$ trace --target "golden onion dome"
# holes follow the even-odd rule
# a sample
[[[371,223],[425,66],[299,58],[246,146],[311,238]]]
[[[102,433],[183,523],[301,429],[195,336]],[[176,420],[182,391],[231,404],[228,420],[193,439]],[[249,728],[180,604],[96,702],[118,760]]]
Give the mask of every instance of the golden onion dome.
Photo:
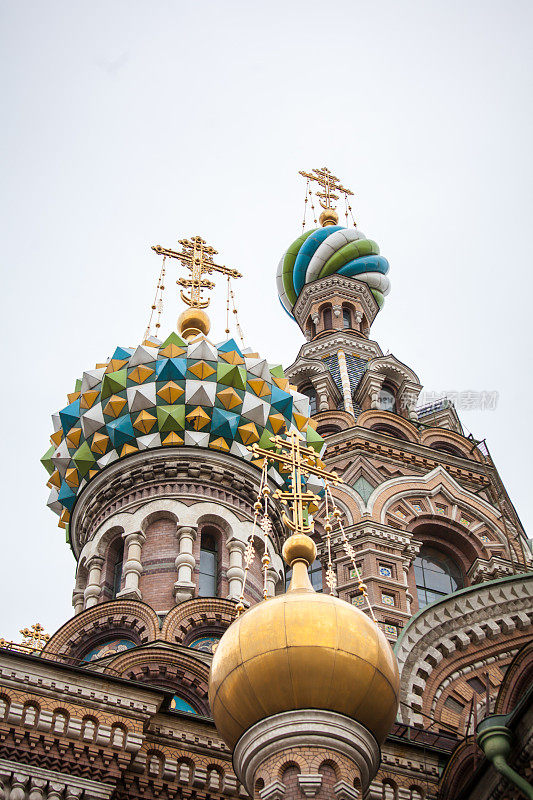
[[[257,604],[242,615],[225,632],[214,655],[210,674],[209,699],[217,730],[229,746],[233,747],[245,730],[258,721],[278,713],[307,708],[325,709],[351,717],[366,727],[380,744],[389,732],[398,708],[399,676],[395,657],[384,635],[366,614],[344,601],[330,595],[314,592],[306,570],[315,557],[315,545],[309,537],[301,534],[289,537],[282,552],[294,572],[287,594]]]

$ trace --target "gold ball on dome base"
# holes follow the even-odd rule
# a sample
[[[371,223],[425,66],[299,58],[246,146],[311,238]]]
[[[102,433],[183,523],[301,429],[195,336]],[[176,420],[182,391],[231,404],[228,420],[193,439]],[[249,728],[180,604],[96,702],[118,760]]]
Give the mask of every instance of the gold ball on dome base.
[[[210,329],[210,321],[208,315],[200,309],[196,308],[188,308],[179,316],[177,326],[179,335],[188,341],[193,339],[200,334],[207,335]]]
[[[298,560],[303,560],[309,565],[315,561],[317,554],[317,549],[313,540],[309,536],[299,533],[290,536],[285,542],[283,546],[282,553],[284,559],[290,568]]]
[[[339,221],[339,217],[336,211],[330,208],[331,209],[326,209],[321,213],[319,217],[319,221],[322,227],[337,225]]]

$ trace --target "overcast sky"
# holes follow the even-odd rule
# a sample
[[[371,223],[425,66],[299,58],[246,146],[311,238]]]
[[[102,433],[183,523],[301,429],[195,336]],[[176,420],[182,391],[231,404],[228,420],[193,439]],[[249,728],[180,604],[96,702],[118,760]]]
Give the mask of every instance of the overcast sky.
[[[50,413],[62,408],[77,376],[112,354],[116,345],[136,346],[143,333],[160,264],[150,245],[176,246],[178,238],[200,234],[219,251],[220,261],[245,273],[237,288],[246,341],[272,361],[292,362],[302,342],[301,333],[279,307],[274,278],[280,254],[300,232],[305,187],[297,171],[327,165],[356,193],[353,206],[360,229],[377,241],[391,265],[392,291],[371,332],[379,344],[415,369],[427,391],[498,391],[498,409],[461,413],[467,429],[486,440],[530,537],[533,523],[531,480],[531,378],[532,60],[531,37],[533,5],[527,0],[469,2],[390,0],[319,2],[180,2],[1,1],[2,157],[3,346],[2,391],[2,545],[0,585],[0,637],[18,638],[18,629],[39,619],[51,633],[70,616],[75,563],[54,515],[46,507],[46,475],[39,462],[51,431]],[[173,329],[179,310],[173,267],[167,278],[164,332]],[[220,293],[213,306],[213,339],[223,339],[223,299]]]

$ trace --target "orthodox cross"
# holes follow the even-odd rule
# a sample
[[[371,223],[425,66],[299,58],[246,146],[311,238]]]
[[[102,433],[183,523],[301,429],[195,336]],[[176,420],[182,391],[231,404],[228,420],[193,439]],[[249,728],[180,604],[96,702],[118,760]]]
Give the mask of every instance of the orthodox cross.
[[[273,494],[286,505],[290,503],[291,519],[283,512],[283,520],[289,529],[295,533],[309,534],[313,529],[307,519],[307,511],[310,505],[317,506],[320,499],[316,494],[303,486],[303,482],[306,477],[312,475],[326,479],[335,484],[343,482],[336,473],[326,471],[322,462],[314,449],[303,444],[299,433],[295,431],[287,432],[286,437],[276,436],[270,438],[277,451],[264,449],[255,444],[249,448],[254,456],[277,462],[284,472],[291,472],[290,487],[286,492],[279,489]]]
[[[182,248],[180,252],[165,248],[159,245],[151,247],[155,252],[166,257],[175,258],[191,271],[190,278],[180,278],[176,281],[180,286],[191,290],[187,296],[182,289],[180,295],[184,303],[193,308],[206,308],[211,300],[202,296],[202,289],[212,290],[215,284],[211,281],[202,277],[204,273],[210,274],[217,272],[232,278],[239,278],[243,276],[238,271],[214,263],[213,256],[218,252],[206,243],[200,236],[195,236],[188,240],[178,240]]]
[[[311,181],[316,181],[322,189],[322,191],[317,191],[316,195],[319,199],[320,205],[325,209],[333,209],[336,207],[331,202],[340,199],[336,192],[340,192],[346,196],[354,193],[341,185],[338,178],[332,174],[326,166],[320,169],[313,169],[311,173],[299,170],[299,174]]]
[[[21,644],[34,650],[42,650],[45,644],[49,640],[50,635],[44,632],[44,627],[39,623],[35,623],[29,628],[20,629],[20,632],[24,638]]]

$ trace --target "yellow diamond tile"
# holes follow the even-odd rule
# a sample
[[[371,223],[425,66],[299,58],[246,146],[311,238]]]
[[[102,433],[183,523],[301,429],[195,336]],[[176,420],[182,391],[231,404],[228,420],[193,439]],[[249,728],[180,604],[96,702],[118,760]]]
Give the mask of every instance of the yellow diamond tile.
[[[239,354],[237,351],[232,351],[225,353],[220,353],[220,357],[228,363],[235,365],[241,365],[245,363],[243,358]]]
[[[293,415],[294,420],[299,431],[304,431],[307,426],[308,418],[305,416],[297,412],[294,412]]]
[[[211,448],[220,450],[225,452],[229,452],[230,448],[224,438],[220,437],[210,443],[209,446]]]
[[[86,476],[88,479],[88,480],[92,479],[95,475],[97,475],[99,471],[95,469],[90,469]]]
[[[186,418],[189,423],[196,431],[200,430],[210,423],[211,419],[210,417],[202,407],[198,406],[188,414],[187,414]]]
[[[174,343],[171,343],[164,348],[159,351],[159,355],[169,358],[173,358],[184,354],[186,351],[185,349],[180,347]]]
[[[272,382],[282,390],[282,391],[289,392],[289,382],[287,378],[279,378],[272,376]]]
[[[88,409],[92,407],[97,398],[100,393],[96,390],[88,390],[81,395],[80,404],[80,409]]]
[[[280,414],[271,414],[268,418],[274,432],[276,434],[285,427],[285,422],[284,417]]]
[[[179,385],[172,381],[168,381],[156,394],[161,397],[166,403],[171,404],[175,403],[184,393],[184,389],[182,389]]]
[[[115,418],[119,416],[127,401],[123,398],[116,395],[112,395],[103,410],[104,414],[111,416]]]
[[[128,377],[131,380],[138,384],[142,383],[148,379],[155,371],[151,368],[150,368],[145,365],[139,365],[132,370]]]
[[[66,437],[66,441],[67,447],[72,448],[78,448],[80,440],[81,434],[81,428],[75,428],[71,428]]]
[[[61,484],[61,478],[60,474],[58,470],[54,470],[49,479],[46,485],[50,488],[54,487],[59,489]]]
[[[241,437],[242,441],[245,445],[249,445],[254,443],[258,441],[260,437],[259,437],[256,425],[252,422],[247,423],[238,427],[238,431]]]
[[[149,434],[156,422],[156,417],[151,414],[145,410],[142,410],[138,415],[133,423],[133,427],[139,430],[144,434]]]
[[[62,429],[59,429],[59,430],[53,433],[50,437],[51,442],[52,442],[57,448],[61,442],[63,438],[63,433]]]
[[[80,392],[78,391],[79,392],[68,393],[67,396],[69,404],[75,402],[80,396]]]
[[[108,436],[104,434],[96,432],[93,437],[91,447],[91,451],[100,454],[104,454],[107,448],[109,440]]]
[[[65,480],[69,487],[74,488],[79,487],[79,478],[77,470],[74,468],[70,468],[66,470],[65,476]]]
[[[61,514],[60,519],[58,523],[58,527],[65,528],[68,523],[70,519],[70,514],[66,508],[64,508]]]
[[[171,432],[162,442],[163,445],[171,445],[178,446],[183,444],[183,439],[175,432]]]
[[[248,380],[248,384],[252,390],[257,396],[262,397],[266,396],[271,394],[270,388],[266,381],[260,378],[253,378]]]
[[[201,380],[203,380],[209,377],[215,373],[215,370],[208,364],[204,361],[200,361],[188,368],[188,371],[194,375]]]
[[[128,363],[128,359],[111,359],[106,366],[105,372],[108,373],[117,371],[124,367]]]
[[[129,444],[124,444],[124,445],[120,454],[120,457],[123,457],[132,453],[138,452],[138,448]]]
[[[217,393],[217,396],[226,409],[230,410],[242,404],[243,401],[233,387],[228,387],[222,390]]]

